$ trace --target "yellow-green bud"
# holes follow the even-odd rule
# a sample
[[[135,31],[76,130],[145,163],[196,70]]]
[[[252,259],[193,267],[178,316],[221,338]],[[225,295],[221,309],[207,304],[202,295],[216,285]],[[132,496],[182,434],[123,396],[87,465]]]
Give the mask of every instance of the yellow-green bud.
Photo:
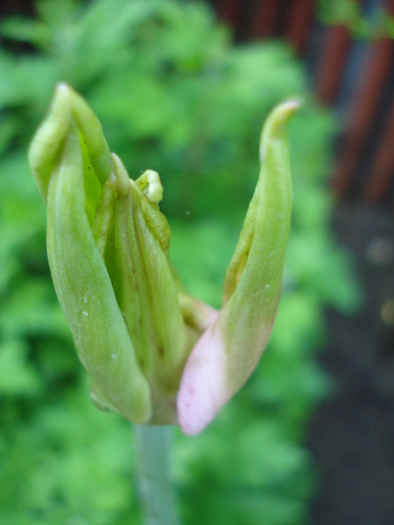
[[[80,360],[92,378],[92,397],[97,406],[117,410],[133,422],[158,424],[179,423],[185,433],[192,435],[200,432],[247,379],[265,348],[273,323],[280,295],[284,255],[290,225],[291,203],[291,187],[286,130],[287,121],[299,104],[294,101],[285,102],[273,110],[263,130],[260,147],[261,171],[254,195],[249,207],[239,242],[225,277],[223,307],[220,312],[188,295],[182,288],[168,261],[171,232],[166,219],[158,208],[164,192],[156,171],[147,170],[135,181],[130,178],[119,157],[110,152],[99,121],[83,99],[68,86],[62,83],[57,86],[49,114],[36,133],[29,150],[29,160],[39,191],[48,208],[47,233],[48,255],[54,286],[71,331]]]

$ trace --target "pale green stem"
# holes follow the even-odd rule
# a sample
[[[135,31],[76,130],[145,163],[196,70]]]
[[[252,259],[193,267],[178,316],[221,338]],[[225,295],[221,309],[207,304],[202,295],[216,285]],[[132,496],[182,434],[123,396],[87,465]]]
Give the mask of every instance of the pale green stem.
[[[180,525],[178,513],[177,500],[170,474],[170,462],[171,436],[172,426],[135,425],[137,458],[139,479],[139,487],[143,509],[145,516],[145,525]]]

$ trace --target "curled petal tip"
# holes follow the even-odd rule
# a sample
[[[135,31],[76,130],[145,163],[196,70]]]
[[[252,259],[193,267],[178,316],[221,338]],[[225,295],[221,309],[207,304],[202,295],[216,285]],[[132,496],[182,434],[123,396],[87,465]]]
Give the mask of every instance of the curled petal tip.
[[[49,180],[60,151],[61,145],[70,128],[71,118],[71,98],[68,90],[62,86],[58,85],[55,90],[49,113],[35,134],[30,145],[28,153],[28,157],[31,168],[42,199],[46,202],[48,190]]]
[[[302,102],[299,99],[295,98],[294,99],[290,99],[280,104],[280,106],[284,106],[290,108],[288,109],[293,108],[294,112],[295,111],[302,106]]]
[[[145,190],[145,194],[150,201],[157,203],[161,201],[163,197],[163,188],[158,173],[152,170],[147,170],[148,178],[148,188]]]
[[[55,92],[68,91],[71,89],[65,81],[59,81],[56,85]]]
[[[302,102],[296,98],[292,98],[294,99],[289,99],[278,104],[274,107],[271,113],[270,118],[274,119],[279,117],[287,121],[295,111],[296,112],[302,105]]]
[[[301,102],[297,99],[290,99],[283,102],[274,107],[267,119],[261,134],[259,151],[260,155],[260,161],[263,162],[264,160],[265,149],[267,141],[281,138],[286,132],[288,123],[293,114],[302,106]]]

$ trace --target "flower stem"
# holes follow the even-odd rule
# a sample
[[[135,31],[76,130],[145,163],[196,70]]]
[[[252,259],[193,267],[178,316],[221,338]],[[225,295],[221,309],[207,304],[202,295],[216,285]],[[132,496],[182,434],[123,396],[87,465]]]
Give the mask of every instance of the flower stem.
[[[145,515],[145,525],[180,525],[177,504],[177,500],[170,476],[170,468],[171,426],[135,425],[137,455],[139,479],[139,488],[143,507]]]

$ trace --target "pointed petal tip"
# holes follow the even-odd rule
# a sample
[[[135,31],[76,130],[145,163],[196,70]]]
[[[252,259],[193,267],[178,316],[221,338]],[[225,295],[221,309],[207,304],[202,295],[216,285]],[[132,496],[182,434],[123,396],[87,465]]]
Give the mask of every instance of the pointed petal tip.
[[[287,111],[291,113],[295,111],[300,108],[302,105],[302,101],[296,98],[292,98],[294,99],[289,99],[281,103],[277,106],[287,110]]]
[[[53,111],[55,107],[65,107],[65,105],[69,106],[71,112],[71,101],[70,97],[71,93],[71,89],[66,82],[58,82],[55,87],[51,105],[51,111]]]
[[[271,128],[275,130],[276,127],[283,127],[284,124],[287,124],[292,115],[303,105],[300,100],[296,98],[286,100],[276,105],[271,111],[267,118],[264,128],[267,129]]]
[[[302,106],[302,102],[296,98],[292,98],[284,101],[276,105],[271,111],[267,118],[264,128],[275,127],[275,124],[280,125],[287,124],[292,115]]]
[[[42,199],[46,202],[49,180],[61,144],[68,132],[71,120],[71,99],[68,86],[63,83],[63,86],[57,85],[52,99],[49,111],[44,120],[35,133],[30,144],[28,151],[28,160]]]
[[[261,133],[259,150],[260,156],[260,161],[263,163],[265,146],[266,141],[273,140],[282,136],[286,129],[289,121],[293,114],[302,106],[302,102],[298,98],[293,98],[282,102],[276,105],[271,111],[266,120]]]
[[[70,90],[70,88],[68,84],[64,81],[60,81],[56,84],[55,89],[56,92],[66,91]]]

